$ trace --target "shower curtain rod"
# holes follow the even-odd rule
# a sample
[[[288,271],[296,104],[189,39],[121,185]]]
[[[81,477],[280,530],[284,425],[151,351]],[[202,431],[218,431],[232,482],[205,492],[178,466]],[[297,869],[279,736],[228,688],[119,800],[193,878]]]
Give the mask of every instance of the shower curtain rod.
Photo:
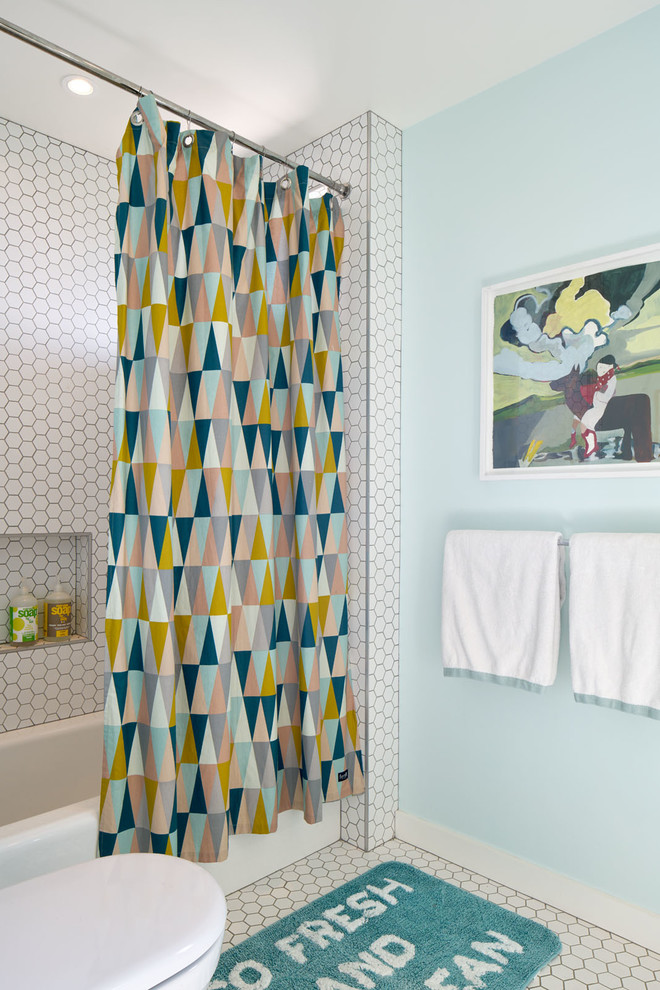
[[[145,88],[134,83],[26,30],[0,16],[0,30],[9,35],[70,64],[115,86],[139,97],[146,92]],[[154,98],[159,106],[207,130],[218,130],[227,133],[230,140],[290,169],[296,169],[295,162],[247,139],[203,117],[192,114],[189,110],[154,93]],[[310,178],[332,190],[345,198],[350,194],[351,186],[324,177],[310,169],[309,174]]]

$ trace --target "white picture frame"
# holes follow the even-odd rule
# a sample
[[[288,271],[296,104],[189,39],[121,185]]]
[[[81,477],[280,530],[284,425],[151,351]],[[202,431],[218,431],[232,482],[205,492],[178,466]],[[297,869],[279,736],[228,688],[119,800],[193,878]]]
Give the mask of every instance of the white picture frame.
[[[486,286],[482,291],[482,344],[480,466],[480,480],[521,480],[525,479],[635,477],[660,476],[660,244],[656,244]]]

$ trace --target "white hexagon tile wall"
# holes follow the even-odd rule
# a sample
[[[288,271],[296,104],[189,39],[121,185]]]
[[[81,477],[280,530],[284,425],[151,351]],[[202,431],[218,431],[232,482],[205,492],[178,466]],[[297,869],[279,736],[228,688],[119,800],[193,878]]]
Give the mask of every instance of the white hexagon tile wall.
[[[342,838],[367,850],[393,837],[397,804],[398,744],[398,613],[399,591],[401,304],[401,131],[372,112],[368,112],[299,150],[294,156],[321,174],[352,184],[349,198],[341,204],[346,226],[346,242],[342,268],[341,299],[342,352],[344,363],[348,497],[349,570],[349,649],[366,765],[366,794],[342,802]]]
[[[112,265],[115,164],[10,122],[0,120],[0,176],[7,192],[0,206],[0,259],[5,275],[0,291],[5,295],[0,341],[0,491],[0,610],[23,567],[41,595],[59,568],[71,575],[71,545],[66,570],[64,541],[53,561],[53,534],[92,533],[90,642],[0,654],[0,729],[6,730],[101,709],[102,701],[107,502],[111,453],[111,414],[116,345]],[[318,171],[351,183],[352,193],[342,206],[347,229],[342,269],[342,319],[349,498],[349,649],[367,769],[367,794],[343,802],[342,835],[366,850],[392,836],[397,797],[398,721],[399,392],[400,388],[401,204],[401,132],[369,111],[302,149],[294,156]],[[84,554],[79,546],[77,584],[86,587]]]
[[[113,272],[113,220],[116,186],[114,163],[11,122],[0,119],[0,181],[4,187],[0,205],[0,322],[0,640],[6,640],[7,600],[23,573],[41,599],[60,571],[76,598],[76,631],[90,639],[61,645],[0,652],[0,728],[8,730],[95,711],[102,706],[107,507],[111,462],[111,414],[116,348]],[[90,534],[92,560],[88,573],[83,559],[88,541],[73,539],[72,534]]]
[[[371,849],[393,837],[398,799],[398,694],[400,507],[400,427],[402,239],[401,192],[402,135],[398,129],[383,119],[371,113],[370,176],[369,383],[369,491],[368,522],[369,647],[368,651],[370,796],[371,806],[367,818],[368,840],[365,848]]]

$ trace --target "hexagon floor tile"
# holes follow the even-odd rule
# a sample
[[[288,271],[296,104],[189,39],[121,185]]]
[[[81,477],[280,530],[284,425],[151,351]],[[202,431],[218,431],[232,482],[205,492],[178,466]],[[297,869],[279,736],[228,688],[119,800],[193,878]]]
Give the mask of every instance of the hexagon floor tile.
[[[598,986],[612,990],[660,990],[660,955],[627,941],[564,912],[400,841],[392,840],[367,853],[343,841],[338,841],[311,856],[227,896],[228,915],[224,943],[224,949],[237,944],[266,926],[381,862],[394,859],[408,862],[427,872],[545,924],[559,935],[563,944],[563,953],[529,984],[530,990],[592,990]]]

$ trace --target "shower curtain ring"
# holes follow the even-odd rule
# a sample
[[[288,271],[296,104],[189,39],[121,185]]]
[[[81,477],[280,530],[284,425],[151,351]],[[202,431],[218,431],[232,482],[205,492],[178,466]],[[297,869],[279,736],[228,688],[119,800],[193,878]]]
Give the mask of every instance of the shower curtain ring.
[[[143,123],[143,115],[138,106],[132,113],[130,118],[133,125],[138,126]],[[142,86],[140,85],[138,95],[138,102],[142,98],[144,91]]]
[[[193,144],[194,140],[194,135],[191,133],[187,133],[183,138],[182,142],[185,147],[189,147]],[[188,127],[188,131],[191,131],[192,127],[191,116],[191,112],[192,111],[188,110],[186,120]]]

